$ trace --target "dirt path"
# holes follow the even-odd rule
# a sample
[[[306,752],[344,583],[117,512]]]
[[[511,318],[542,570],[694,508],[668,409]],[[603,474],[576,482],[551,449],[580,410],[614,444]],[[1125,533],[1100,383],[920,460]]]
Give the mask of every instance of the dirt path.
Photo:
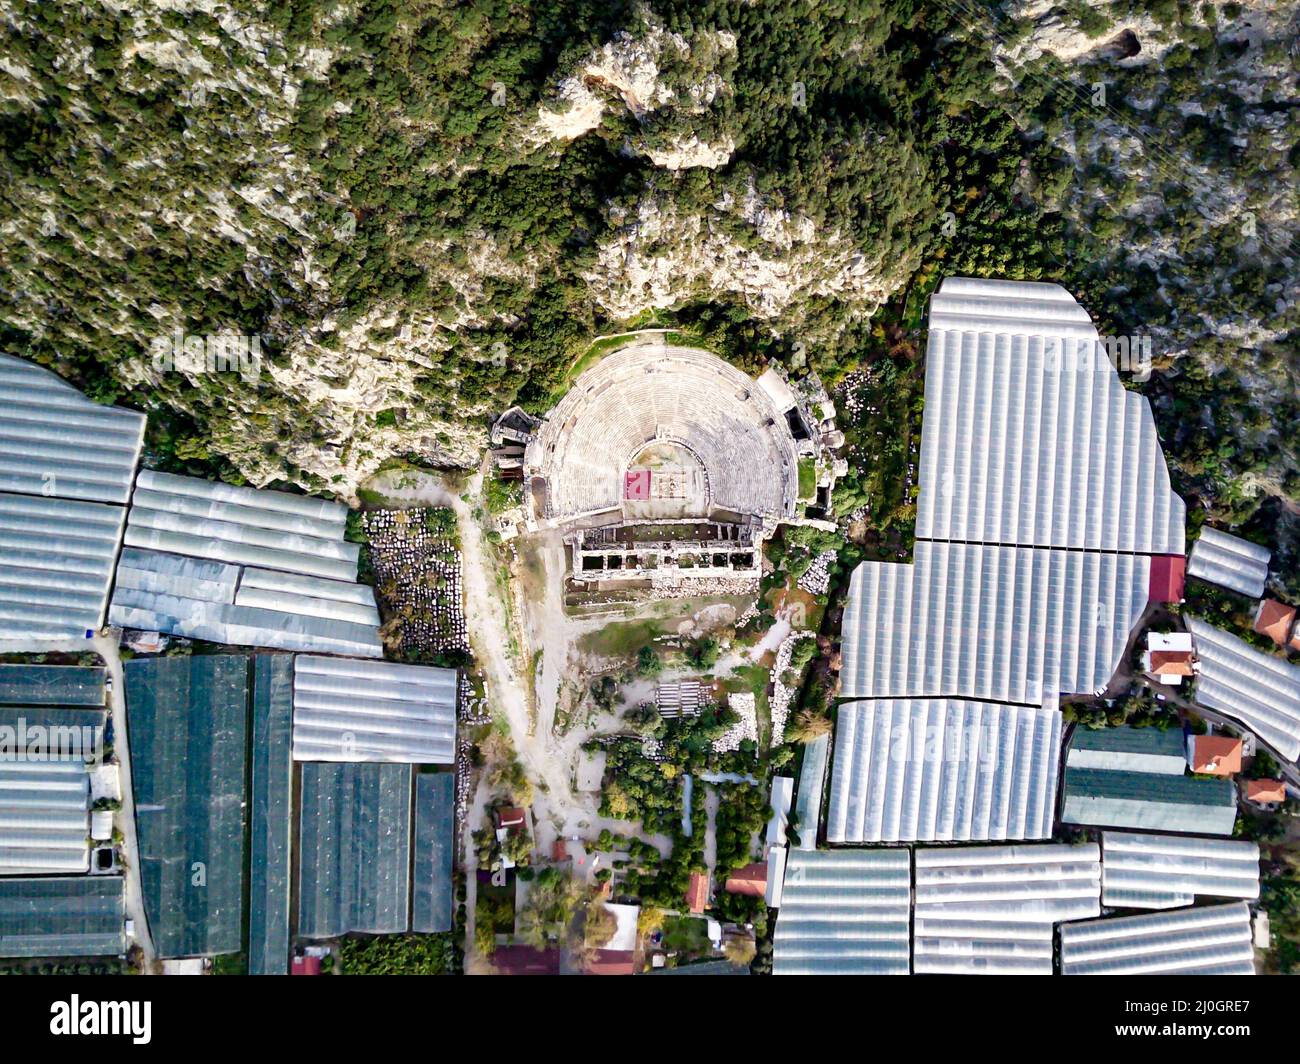
[[[598,619],[571,622],[563,609],[564,548],[559,536],[542,534],[530,546],[543,562],[545,591],[520,605],[520,618],[514,633],[523,640],[516,662],[511,655],[511,626],[497,580],[497,565],[491,548],[485,541],[486,529],[474,515],[474,502],[480,499],[490,457],[468,482],[461,496],[453,493],[436,476],[403,470],[376,479],[369,487],[396,503],[450,507],[455,514],[461,539],[466,621],[476,662],[482,673],[490,707],[508,724],[517,753],[535,792],[533,805],[538,849],[547,853],[557,837],[586,836],[607,827],[614,833],[638,836],[666,854],[672,844],[667,837],[647,834],[635,824],[599,817],[596,796],[575,792],[573,775],[580,746],[595,729],[574,729],[559,739],[552,733],[562,681],[569,675],[568,660],[572,632],[605,623]],[[525,667],[538,649],[543,653],[535,690]],[[481,823],[484,798],[481,787],[466,823],[472,826]]]

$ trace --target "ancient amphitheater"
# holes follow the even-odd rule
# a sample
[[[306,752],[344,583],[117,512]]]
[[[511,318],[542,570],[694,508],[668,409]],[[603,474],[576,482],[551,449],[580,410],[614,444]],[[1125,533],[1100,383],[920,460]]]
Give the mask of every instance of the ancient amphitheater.
[[[812,449],[810,422],[783,381],[771,373],[756,381],[711,353],[657,342],[642,342],[611,353],[579,377],[572,388],[528,437],[521,464],[537,519],[547,525],[564,529],[574,550],[573,569],[590,579],[626,578],[670,572],[685,576],[756,575],[762,560],[756,548],[778,523],[795,519],[800,508],[798,471],[801,452]]]
[[[710,517],[718,514],[760,516],[778,520],[794,516],[798,496],[796,443],[786,419],[771,396],[753,380],[715,356],[699,350],[656,344],[625,348],[610,355],[582,375],[549,416],[528,448],[526,464],[545,485],[545,517],[564,521],[617,510],[625,520]]]

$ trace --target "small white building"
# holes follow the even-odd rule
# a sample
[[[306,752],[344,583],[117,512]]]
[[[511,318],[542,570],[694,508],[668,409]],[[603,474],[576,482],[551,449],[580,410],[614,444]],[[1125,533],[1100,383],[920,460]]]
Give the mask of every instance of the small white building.
[[[784,881],[787,859],[787,850],[784,846],[774,847],[769,848],[765,903],[771,908],[780,908],[782,901]]]
[[[793,798],[794,781],[792,777],[776,776],[772,781],[770,804],[772,815],[767,828],[766,839],[769,846],[785,847],[787,840],[786,831],[789,821],[789,816]]]
[[[115,801],[120,801],[122,797],[118,764],[114,762],[101,762],[91,767],[89,771],[92,802],[104,799]]]
[[[1253,939],[1255,947],[1262,950],[1268,950],[1271,945],[1270,925],[1268,912],[1259,911],[1254,915],[1253,926]]]
[[[113,813],[108,810],[97,810],[92,812],[90,830],[91,837],[95,842],[111,840],[113,832]]]

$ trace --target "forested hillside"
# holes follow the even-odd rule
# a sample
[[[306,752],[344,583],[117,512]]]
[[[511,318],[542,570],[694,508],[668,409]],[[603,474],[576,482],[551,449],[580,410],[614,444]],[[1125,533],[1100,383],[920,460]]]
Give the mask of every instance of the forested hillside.
[[[151,443],[155,462],[215,466],[229,476],[347,493],[388,458],[412,454],[433,465],[476,462],[487,417],[514,399],[541,408],[590,337],[651,320],[680,327],[749,366],[773,356],[818,367],[830,381],[863,367],[867,390],[915,389],[925,295],[946,272],[1056,279],[1068,284],[1113,333],[1153,332],[1161,371],[1150,385],[1183,489],[1222,513],[1274,521],[1297,501],[1294,268],[1286,266],[1296,225],[1296,63],[1289,15],[1268,5],[1158,3],[1150,14],[1117,4],[1006,5],[890,0],[617,3],[606,0],[416,0],[122,3],[4,1],[0,72],[0,327],[4,347],[52,365],[99,396],[161,412]],[[260,376],[158,371],[149,354],[156,339],[230,332],[258,336],[265,359]]]

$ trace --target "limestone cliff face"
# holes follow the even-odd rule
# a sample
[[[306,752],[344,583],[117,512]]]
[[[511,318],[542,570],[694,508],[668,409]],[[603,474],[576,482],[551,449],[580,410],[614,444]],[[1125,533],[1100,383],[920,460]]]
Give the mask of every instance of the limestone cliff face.
[[[869,316],[904,280],[889,273],[882,261],[870,260],[838,232],[820,232],[809,218],[795,217],[766,201],[750,180],[739,197],[727,191],[704,213],[684,214],[675,207],[671,195],[649,192],[632,209],[614,208],[609,213],[612,232],[601,241],[595,267],[584,275],[597,302],[614,318],[628,318],[649,307],[666,308],[703,295],[738,297],[757,317],[795,329],[801,325],[800,303],[811,297],[834,297],[858,316]]]
[[[483,84],[504,117],[490,164],[479,151],[439,158],[433,148],[460,135],[439,111],[388,102],[396,83],[375,78],[374,46],[347,22],[359,13],[344,3],[304,28],[257,5],[203,0],[36,5],[0,0],[0,98],[28,145],[1,166],[9,200],[0,218],[0,324],[11,330],[6,345],[76,377],[98,395],[191,414],[197,429],[185,453],[227,456],[254,485],[283,480],[348,496],[388,458],[413,455],[436,465],[469,466],[481,455],[486,419],[531,372],[508,341],[539,289],[559,283],[595,332],[650,309],[709,299],[740,301],[775,329],[800,328],[809,301],[843,300],[849,317],[867,316],[905,279],[906,263],[884,264],[836,230],[790,211],[735,160],[733,72],[742,42],[706,25],[686,35],[667,31],[646,8],[588,52],[565,53],[537,91]],[[405,139],[414,172],[487,177],[513,165],[552,169],[599,138],[641,171],[635,196],[598,189],[597,221],[556,246],[511,229],[510,208],[489,227],[387,222],[379,234],[366,225],[377,209],[338,193],[331,167],[367,165],[365,152],[339,163],[328,140],[369,121],[388,107],[388,140]],[[156,359],[157,344],[230,333],[259,340],[264,354],[255,376]],[[448,5],[432,0],[401,14],[386,31],[406,43]],[[360,302],[349,292],[360,269],[383,264],[390,243],[403,253],[391,267],[375,266],[372,293]],[[401,77],[418,74],[415,50]]]
[[[624,148],[630,154],[648,157],[657,167],[674,170],[702,167],[713,169],[728,163],[736,144],[725,132],[711,142],[701,139],[697,123],[733,92],[728,76],[735,64],[737,43],[733,34],[705,29],[688,38],[665,30],[648,8],[639,12],[636,32],[621,31],[559,79],[554,93],[538,109],[536,119],[525,139],[532,144],[565,143],[598,129],[608,111],[625,111],[637,122],[639,132],[625,141]]]
[[[842,301],[849,319],[869,316],[906,280],[906,264],[867,254],[843,233],[791,211],[757,190],[754,172],[741,164],[710,178],[707,187],[715,193],[701,205],[697,194],[688,201],[671,175],[694,169],[717,171],[727,168],[738,146],[725,128],[727,115],[735,103],[731,77],[744,42],[729,33],[702,29],[689,38],[665,30],[648,9],[641,9],[637,33],[622,32],[558,79],[556,91],[541,107],[524,140],[530,144],[567,143],[594,133],[610,112],[626,112],[635,128],[623,141],[622,152],[653,164],[643,192],[633,201],[610,201],[605,214],[608,230],[597,239],[595,263],[581,273],[596,304],[612,319],[626,319],[650,309],[672,308],[692,299],[735,299],[758,317],[790,331],[805,328],[804,303],[829,298]]]

